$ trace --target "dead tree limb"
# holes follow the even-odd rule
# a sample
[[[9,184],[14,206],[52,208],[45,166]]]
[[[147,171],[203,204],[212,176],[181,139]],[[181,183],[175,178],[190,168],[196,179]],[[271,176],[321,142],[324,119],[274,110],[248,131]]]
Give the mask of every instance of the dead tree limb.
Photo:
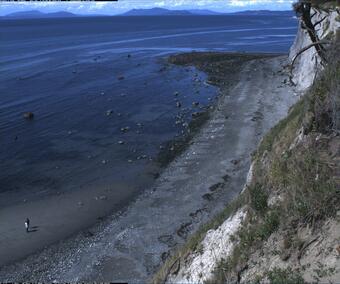
[[[325,20],[328,16],[323,17],[321,20],[320,20],[316,22],[313,24],[314,28]]]
[[[293,70],[296,59],[303,53],[311,48],[316,46],[319,45],[327,44],[331,44],[331,42],[329,41],[318,41],[310,44],[299,50],[293,58],[293,59],[290,65],[290,74],[289,79],[292,85],[296,86],[296,83],[294,83],[292,77],[293,79]]]

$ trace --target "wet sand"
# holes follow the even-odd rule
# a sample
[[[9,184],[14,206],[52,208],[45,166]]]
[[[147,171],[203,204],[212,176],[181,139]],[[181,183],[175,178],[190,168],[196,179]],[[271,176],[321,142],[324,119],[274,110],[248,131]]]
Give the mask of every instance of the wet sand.
[[[297,99],[292,87],[283,83],[287,76],[281,69],[286,62],[286,56],[261,56],[203,53],[195,53],[170,58],[170,62],[178,64],[192,64],[208,73],[210,82],[220,87],[221,95],[208,120],[190,141],[189,145],[181,150],[179,154],[164,170],[153,186],[147,190],[126,208],[119,213],[106,219],[98,225],[75,236],[55,244],[17,263],[0,268],[0,277],[1,281],[116,281],[145,282],[155,271],[159,265],[171,252],[173,248],[183,243],[190,234],[220,210],[241,191],[250,163],[250,156],[264,133],[285,116],[289,108]],[[0,243],[8,242],[8,249],[4,255],[8,257],[15,255],[19,257],[24,247],[43,243],[46,239],[55,237],[60,230],[69,229],[61,222],[57,228],[53,227],[49,219],[40,212],[36,212],[39,223],[38,231],[26,235],[21,227],[16,228],[11,222],[4,222],[3,230],[7,233],[0,236]],[[58,208],[60,199],[56,198],[49,202],[41,201],[47,211],[64,215],[65,220],[70,220],[74,213]],[[23,213],[26,205],[21,205],[13,211],[1,214],[1,218],[24,219]],[[91,218],[91,210],[81,213],[84,218]]]

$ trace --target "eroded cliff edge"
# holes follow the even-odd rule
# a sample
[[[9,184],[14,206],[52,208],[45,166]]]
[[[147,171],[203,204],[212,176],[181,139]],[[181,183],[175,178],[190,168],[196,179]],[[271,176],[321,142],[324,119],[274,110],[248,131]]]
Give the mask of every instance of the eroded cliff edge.
[[[290,111],[287,117],[270,130],[261,142],[253,157],[246,184],[241,194],[219,215],[188,241],[187,245],[182,248],[169,259],[154,277],[154,282],[183,283],[223,282],[242,283],[269,283],[339,282],[340,278],[340,193],[339,158],[340,140],[339,136],[340,64],[339,29],[339,8],[334,1],[327,1],[326,5],[311,4],[310,15],[318,41],[322,41],[324,52],[324,58],[320,57],[305,25],[301,19],[299,30],[289,56],[291,62],[295,60],[293,68],[286,67],[292,71],[290,80],[303,95],[301,99]],[[308,45],[312,46],[300,54]]]

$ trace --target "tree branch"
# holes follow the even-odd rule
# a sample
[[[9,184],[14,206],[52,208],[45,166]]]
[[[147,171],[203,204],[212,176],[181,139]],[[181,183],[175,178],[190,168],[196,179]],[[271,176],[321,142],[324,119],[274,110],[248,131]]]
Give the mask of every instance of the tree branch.
[[[290,75],[289,79],[292,84],[295,85],[297,85],[293,82],[292,77],[293,79],[293,70],[296,59],[303,53],[311,48],[315,46],[319,46],[325,44],[331,44],[331,42],[329,41],[316,41],[318,42],[314,42],[306,46],[297,52],[297,53],[293,58],[292,63],[290,65]]]
[[[325,17],[324,17],[320,20],[313,24],[314,28],[319,24],[323,22],[327,17],[326,15]]]

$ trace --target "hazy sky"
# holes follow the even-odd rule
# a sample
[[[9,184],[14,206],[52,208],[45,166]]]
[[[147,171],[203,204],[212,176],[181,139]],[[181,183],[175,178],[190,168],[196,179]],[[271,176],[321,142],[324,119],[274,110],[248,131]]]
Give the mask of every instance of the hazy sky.
[[[12,12],[30,10],[39,10],[45,12],[50,12],[64,10],[75,13],[82,14],[118,14],[134,8],[146,8],[159,7],[171,9],[208,9],[223,12],[229,12],[243,10],[256,10],[260,9],[277,10],[289,10],[294,0],[118,0],[118,2],[0,2],[0,15],[8,14]]]

